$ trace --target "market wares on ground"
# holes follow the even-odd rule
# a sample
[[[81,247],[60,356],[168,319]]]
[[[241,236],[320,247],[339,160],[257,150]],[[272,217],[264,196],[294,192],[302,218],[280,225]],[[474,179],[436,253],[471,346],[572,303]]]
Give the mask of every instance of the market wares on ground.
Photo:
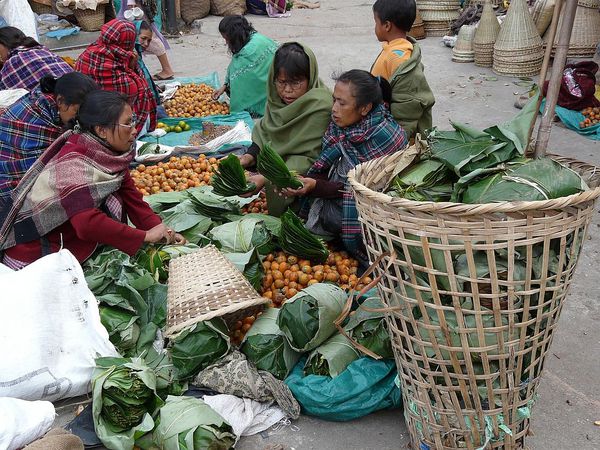
[[[402,152],[359,165],[349,173],[348,179],[353,189],[371,261],[395,248],[395,258],[385,256],[374,273],[383,277],[378,287],[381,298],[388,307],[388,323],[402,388],[405,415],[413,447],[442,449],[521,448],[529,429],[531,410],[555,329],[570,286],[600,191],[600,168],[554,155],[555,160],[579,173],[591,189],[557,199],[476,204],[418,201],[391,197],[378,191],[394,177],[397,164],[404,156]],[[460,255],[464,256],[460,274],[451,263]],[[412,256],[417,253],[425,257],[417,262]]]
[[[230,113],[229,106],[225,103],[219,102],[212,99],[212,95],[214,91],[212,87],[206,84],[192,84],[182,85],[176,92],[171,99],[164,102],[164,106],[167,113],[170,117],[182,117],[186,118],[195,117],[203,117],[213,115],[226,115]]]
[[[525,0],[513,0],[501,28],[494,46],[493,69],[498,74],[514,76],[531,76],[536,75],[540,72],[544,55],[542,41],[533,21]]]
[[[242,208],[242,214],[246,215],[247,214],[268,214],[268,210],[265,191],[264,190],[259,193],[259,197],[254,200],[250,203]]]
[[[452,52],[452,60],[455,62],[473,62],[474,60],[473,40],[476,29],[476,25],[463,25],[459,31],[457,40]]]
[[[318,375],[327,376],[333,378],[341,374],[348,366],[352,362],[360,358],[360,354],[353,346],[349,339],[342,334],[336,334],[329,339],[324,343],[311,352],[308,356],[304,369],[305,375]]]
[[[488,0],[470,0],[469,3],[470,4],[483,4]],[[489,1],[493,4],[491,5],[497,6],[501,5],[503,2],[503,0],[491,0]]]
[[[194,253],[182,256],[171,261],[169,268],[168,303],[166,337],[173,337],[191,325],[218,317],[222,317],[228,325],[260,311],[269,300],[259,295],[240,271],[212,244]]]
[[[494,45],[500,30],[500,26],[495,14],[490,0],[486,0],[480,21],[477,27],[473,40],[473,45],[475,65],[483,67],[492,67],[493,63],[493,59]]]
[[[540,36],[543,36],[546,31],[550,25],[556,4],[556,0],[537,0],[534,5],[532,12],[532,17],[537,29]]]
[[[329,257],[329,251],[322,240],[306,228],[304,224],[298,216],[289,208],[281,217],[281,228],[278,241],[283,251],[287,252],[312,261],[323,263]]]
[[[417,0],[417,6],[423,19],[426,33],[429,36],[443,36],[449,33],[451,23],[459,17],[460,1],[458,0]]]
[[[229,154],[228,156],[220,161],[211,180],[213,191],[215,194],[227,197],[236,196],[250,193],[256,190],[256,183],[248,182],[245,171],[240,162],[239,158],[233,154]]]
[[[416,16],[415,20],[409,34],[411,36],[415,39],[420,40],[426,38],[426,33],[424,23],[421,14],[417,8]]]
[[[600,7],[600,0],[579,0],[578,3],[567,55],[570,57],[590,57],[594,55],[600,38],[600,14],[598,10]],[[558,28],[560,31],[562,24],[562,14],[559,20]],[[558,33],[555,39],[555,46],[558,41]]]

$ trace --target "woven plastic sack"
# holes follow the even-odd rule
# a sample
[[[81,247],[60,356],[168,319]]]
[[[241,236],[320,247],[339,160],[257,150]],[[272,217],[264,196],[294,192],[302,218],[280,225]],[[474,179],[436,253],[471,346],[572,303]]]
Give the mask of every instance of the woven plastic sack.
[[[181,10],[181,16],[185,23],[189,25],[195,20],[205,18],[210,12],[211,3],[210,0],[181,0],[180,6]]]
[[[302,408],[303,413],[332,421],[347,421],[357,419],[379,410],[397,408],[401,407],[401,392],[395,382],[397,372],[394,360],[382,360],[378,361],[365,357],[352,362],[341,374],[334,378],[317,375],[303,376],[303,369],[306,359],[304,358],[299,362],[285,382]]]
[[[244,15],[246,12],[246,0],[210,0],[210,14],[220,16],[239,15]]]

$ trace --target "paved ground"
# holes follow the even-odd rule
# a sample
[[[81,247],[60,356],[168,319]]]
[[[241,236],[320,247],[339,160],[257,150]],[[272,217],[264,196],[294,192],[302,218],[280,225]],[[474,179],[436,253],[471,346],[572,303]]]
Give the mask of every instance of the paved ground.
[[[546,366],[533,416],[532,430],[534,435],[527,440],[528,447],[537,450],[600,449],[600,428],[593,423],[600,418],[600,326],[600,293],[596,284],[600,278],[600,221],[596,217],[567,303]],[[332,85],[331,74],[353,68],[369,69],[379,50],[379,45],[374,36],[371,2],[356,0],[321,0],[322,9],[293,11],[290,19],[277,19],[249,16],[257,30],[282,42],[297,40],[309,45],[317,55],[322,78]],[[517,79],[495,76],[491,71],[468,64],[451,63],[451,51],[441,45],[437,37],[421,41],[428,79],[437,99],[434,115],[435,124],[446,129],[450,118],[482,128],[507,120],[516,113],[513,104],[517,94],[527,88],[516,84]],[[400,411],[378,413],[351,423],[331,423],[304,417],[294,424],[297,428],[287,427],[277,432],[242,439],[238,448],[244,450],[261,449],[270,444],[278,443],[301,450],[316,449],[399,449],[408,447],[408,434]],[[217,27],[220,18],[209,17],[203,20],[202,33],[172,40],[171,60],[178,76],[197,75],[217,71],[223,76],[229,57]],[[552,132],[551,147],[553,152],[600,165],[600,145],[557,125]],[[152,71],[158,71],[157,59],[150,57],[147,62]],[[62,54],[77,56],[77,50]]]

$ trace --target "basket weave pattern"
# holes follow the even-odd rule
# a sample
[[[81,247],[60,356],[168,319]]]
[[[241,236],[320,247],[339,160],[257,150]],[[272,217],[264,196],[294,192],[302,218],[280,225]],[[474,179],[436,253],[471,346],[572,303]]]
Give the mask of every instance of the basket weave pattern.
[[[270,301],[257,293],[244,276],[214,245],[209,245],[196,252],[178,257],[170,262],[167,303],[168,307],[166,336],[171,337],[198,322],[212,319],[216,317],[222,317],[229,324],[260,310]]]
[[[417,0],[417,6],[424,22],[425,31],[428,36],[443,36],[449,32],[450,26],[459,16],[460,3],[459,0]]]
[[[600,38],[600,14],[598,10],[600,6],[600,0],[579,0],[569,45],[568,56],[573,57],[590,57],[594,55]],[[560,30],[562,23],[562,16],[560,16],[558,26]],[[554,45],[558,42],[558,36],[556,36]]]
[[[91,9],[74,9],[74,15],[80,27],[84,31],[99,31],[104,23],[105,17],[105,12],[106,4],[98,4],[95,10]]]
[[[395,252],[395,257],[385,257],[376,270],[383,278],[379,286],[380,296],[391,311],[387,318],[402,388],[405,416],[414,448],[423,448],[422,443],[433,449],[520,448],[529,428],[530,411],[542,373],[542,369],[575,269],[600,190],[598,168],[570,160],[555,158],[581,173],[594,190],[555,200],[478,205],[420,202],[391,197],[370,189],[390,180],[398,155],[392,155],[357,166],[349,173],[371,262],[386,252]],[[456,260],[460,254],[464,259],[462,270],[457,270]]]

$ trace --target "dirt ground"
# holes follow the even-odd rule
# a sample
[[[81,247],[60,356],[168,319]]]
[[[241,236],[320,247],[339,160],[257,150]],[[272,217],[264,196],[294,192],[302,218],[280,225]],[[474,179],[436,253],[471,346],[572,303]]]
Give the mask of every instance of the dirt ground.
[[[600,427],[593,424],[600,419],[600,396],[598,392],[600,372],[600,294],[596,284],[600,279],[599,253],[600,249],[600,222],[596,216],[556,333],[553,348],[548,356],[537,402],[533,410],[532,435],[525,441],[531,450],[564,449],[592,450],[600,448]],[[356,0],[322,0],[320,10],[293,10],[290,19],[273,19],[257,16],[247,16],[258,31],[281,42],[299,41],[311,47],[318,58],[321,77],[332,87],[331,75],[352,68],[369,69],[380,48],[373,31],[372,1]],[[423,51],[426,74],[437,100],[434,112],[434,123],[441,128],[449,128],[449,118],[482,128],[507,120],[518,112],[512,105],[519,94],[527,90],[521,80],[496,75],[490,70],[477,67],[472,64],[459,64],[451,62],[451,51],[442,45],[439,38],[429,38],[420,42]],[[327,422],[304,416],[291,426],[242,439],[237,448],[242,450],[259,449],[275,444],[300,450],[317,449],[406,449],[409,442],[402,411],[381,412],[349,423]],[[171,49],[169,56],[177,76],[201,75],[216,71],[223,77],[229,58],[225,44],[217,29],[220,18],[210,16],[202,20],[201,33],[170,39]],[[600,165],[600,143],[589,140],[559,125],[553,128],[550,151]],[[153,73],[159,70],[156,58],[150,56],[145,60]],[[80,51],[68,51],[60,54],[76,57]],[[69,415],[69,411],[63,411],[62,421]]]

